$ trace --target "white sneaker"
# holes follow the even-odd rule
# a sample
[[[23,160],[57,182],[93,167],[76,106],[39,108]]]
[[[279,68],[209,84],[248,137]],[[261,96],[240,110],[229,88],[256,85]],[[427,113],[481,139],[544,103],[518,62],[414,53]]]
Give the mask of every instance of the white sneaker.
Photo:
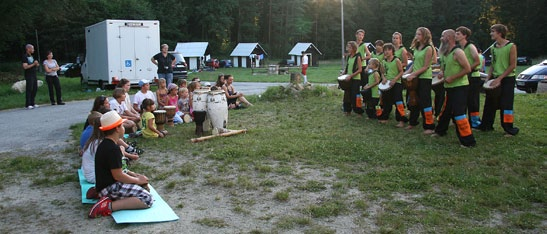
[[[40,106],[35,104],[35,105],[32,107],[37,108]]]
[[[26,109],[30,110],[35,108],[32,106],[28,106],[27,105]]]

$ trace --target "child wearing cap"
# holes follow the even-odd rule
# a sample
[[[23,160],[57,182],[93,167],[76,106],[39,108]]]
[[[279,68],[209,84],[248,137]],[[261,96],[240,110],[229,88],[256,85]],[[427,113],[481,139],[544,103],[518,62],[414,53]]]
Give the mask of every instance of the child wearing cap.
[[[100,119],[101,126],[99,129],[104,133],[104,138],[98,146],[96,151],[95,162],[96,190],[98,191],[100,199],[91,209],[88,215],[89,218],[95,218],[101,216],[110,216],[113,211],[133,209],[145,209],[151,207],[153,203],[152,195],[140,185],[147,185],[149,180],[146,176],[129,171],[125,174],[122,170],[122,153],[116,142],[123,137],[125,130],[123,126],[124,120],[115,111],[111,111],[104,114]]]
[[[142,111],[140,107],[144,99],[148,98],[153,100],[156,101],[154,93],[150,90],[150,81],[145,79],[143,79],[139,81],[139,85],[141,88],[141,90],[137,92],[134,96],[133,107],[133,109],[140,113],[142,113]]]
[[[168,133],[166,130],[160,131],[158,130],[156,125],[155,122],[155,117],[153,113],[152,113],[155,109],[155,105],[153,100],[151,99],[145,99],[142,103],[141,108],[143,112],[142,116],[141,117],[142,121],[141,122],[143,130],[142,131],[144,137],[147,138],[154,138],[163,137]]]

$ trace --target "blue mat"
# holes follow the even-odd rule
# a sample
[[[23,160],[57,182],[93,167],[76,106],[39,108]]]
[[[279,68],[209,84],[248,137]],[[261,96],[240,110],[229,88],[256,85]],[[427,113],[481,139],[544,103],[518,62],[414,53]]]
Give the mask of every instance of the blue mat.
[[[137,210],[126,210],[116,211],[112,213],[112,217],[113,217],[116,223],[145,223],[160,222],[175,221],[179,219],[179,218],[166,202],[165,202],[151,185],[149,185],[150,191],[153,197],[154,201],[153,206],[147,209]],[[93,204],[97,202],[97,200],[90,199],[86,199],[86,193],[89,188],[94,186],[94,184],[91,184],[86,181],[81,169],[79,169],[78,172],[81,188],[82,199],[82,203],[87,204]]]

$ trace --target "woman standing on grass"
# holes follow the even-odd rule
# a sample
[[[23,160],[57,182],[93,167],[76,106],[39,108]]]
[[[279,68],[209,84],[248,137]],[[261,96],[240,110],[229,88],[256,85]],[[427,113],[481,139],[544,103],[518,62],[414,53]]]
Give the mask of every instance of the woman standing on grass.
[[[350,115],[352,110],[360,116],[362,116],[364,112],[361,106],[358,106],[358,102],[357,100],[360,89],[361,83],[361,79],[362,63],[361,55],[358,51],[358,46],[357,42],[353,41],[349,41],[346,46],[346,50],[348,51],[346,67],[343,74],[347,74],[346,81],[351,83],[350,89],[344,91],[343,106],[343,110],[346,116]]]
[[[410,113],[409,126],[405,129],[409,130],[418,125],[418,118],[420,114],[422,114],[424,134],[430,134],[434,133],[435,126],[434,121],[431,96],[432,84],[432,70],[431,65],[432,59],[435,53],[432,41],[431,32],[426,27],[420,27],[416,30],[416,34],[411,46],[413,53],[414,60],[411,68],[405,73],[409,74],[407,78],[407,82],[410,82],[414,79],[418,79],[417,92],[418,98],[418,102],[416,106],[409,106]]]

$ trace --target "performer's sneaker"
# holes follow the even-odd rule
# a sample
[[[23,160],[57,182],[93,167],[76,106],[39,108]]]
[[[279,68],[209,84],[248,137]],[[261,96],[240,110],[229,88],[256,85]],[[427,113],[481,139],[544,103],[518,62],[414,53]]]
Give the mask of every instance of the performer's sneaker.
[[[104,196],[94,205],[93,206],[90,211],[88,217],[91,218],[96,218],[102,216],[109,216],[112,214],[112,210],[110,208],[111,200],[108,196]]]

